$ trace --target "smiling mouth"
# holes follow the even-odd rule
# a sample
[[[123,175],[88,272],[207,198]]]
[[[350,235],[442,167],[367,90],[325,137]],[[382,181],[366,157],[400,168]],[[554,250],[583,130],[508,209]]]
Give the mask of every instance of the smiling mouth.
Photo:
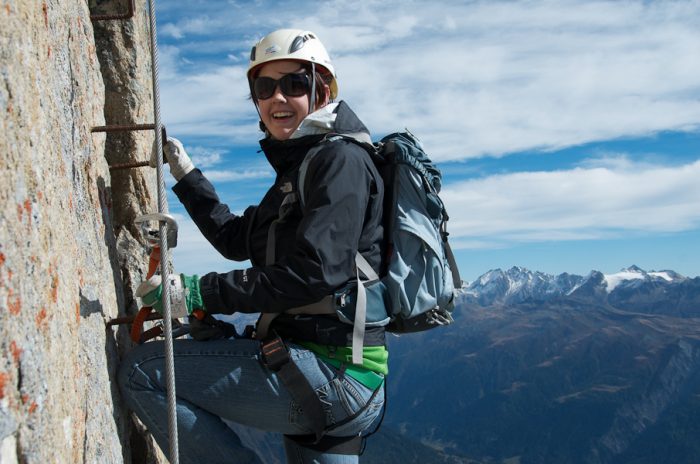
[[[272,114],[272,118],[276,120],[292,118],[293,114],[292,112],[277,112]]]

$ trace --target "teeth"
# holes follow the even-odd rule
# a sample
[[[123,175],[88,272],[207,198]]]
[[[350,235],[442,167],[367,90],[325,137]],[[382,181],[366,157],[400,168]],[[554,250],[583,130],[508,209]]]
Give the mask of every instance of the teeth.
[[[289,112],[276,112],[278,113],[273,113],[273,118],[284,118],[293,116],[293,113]]]

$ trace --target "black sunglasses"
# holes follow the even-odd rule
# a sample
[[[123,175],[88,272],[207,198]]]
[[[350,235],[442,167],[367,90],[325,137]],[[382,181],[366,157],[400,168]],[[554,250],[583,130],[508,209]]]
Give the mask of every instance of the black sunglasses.
[[[293,73],[285,75],[278,80],[268,77],[258,77],[254,80],[253,87],[253,92],[256,99],[263,100],[270,98],[274,94],[275,90],[278,85],[283,94],[290,97],[298,97],[307,94],[310,90],[310,79],[306,74]]]

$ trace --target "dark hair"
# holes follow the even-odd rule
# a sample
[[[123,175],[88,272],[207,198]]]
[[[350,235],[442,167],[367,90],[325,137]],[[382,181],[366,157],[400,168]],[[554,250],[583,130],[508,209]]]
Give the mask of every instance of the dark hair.
[[[317,71],[315,73],[315,87],[316,85],[315,93],[316,99],[315,104],[317,107],[324,102],[325,96],[325,88],[330,86],[331,81],[332,83],[332,75],[329,73],[325,73],[320,72],[317,67]],[[311,71],[310,69],[307,69],[310,78]],[[328,104],[332,101],[329,96]]]

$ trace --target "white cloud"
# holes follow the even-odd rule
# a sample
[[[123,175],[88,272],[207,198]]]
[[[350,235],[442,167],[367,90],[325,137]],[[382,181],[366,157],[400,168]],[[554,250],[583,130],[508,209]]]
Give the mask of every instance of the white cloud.
[[[227,20],[221,17],[213,18],[207,15],[200,15],[196,16],[186,16],[175,23],[167,23],[159,29],[163,34],[177,39],[182,39],[189,35],[206,35],[224,28],[227,24]]]
[[[272,168],[266,163],[260,161],[252,162],[247,168],[235,170],[228,169],[222,150],[199,146],[186,146],[186,150],[190,156],[193,163],[197,168],[201,169],[210,182],[221,183],[246,180],[267,179],[274,179],[275,174]]]
[[[634,160],[626,153],[606,151],[598,151],[595,157],[585,159],[578,163],[581,168],[587,169],[604,168],[616,171],[630,171],[635,170],[639,171],[657,168],[660,164],[654,160],[661,157],[654,154],[636,154]]]
[[[534,0],[523,2],[476,2],[372,0],[333,0],[322,3],[301,0],[294,3],[260,0],[254,2],[174,0],[158,6],[167,13],[178,12],[158,30],[164,39],[160,57],[163,118],[171,135],[206,145],[206,137],[216,138],[216,146],[254,145],[260,136],[245,77],[250,46],[265,33],[284,26],[314,30],[327,45],[338,71],[341,94],[376,135],[407,128],[419,136],[435,161],[467,159],[482,156],[500,157],[526,150],[552,150],[591,142],[643,136],[670,130],[700,131],[700,2]],[[449,184],[443,189],[452,218],[449,225],[454,248],[495,250],[523,242],[591,240],[687,230],[700,226],[699,162],[669,167],[668,157],[599,151],[570,170],[508,174]],[[234,168],[222,152],[187,147],[213,182],[272,179],[274,172],[244,156],[235,160],[248,165]],[[221,259],[190,222],[179,251],[198,271],[230,268],[234,264]],[[461,165],[465,171],[481,162]]]
[[[623,136],[638,136],[665,130],[697,130],[700,126],[700,53],[700,2],[586,2],[564,1],[497,2],[354,2],[344,0],[329,2],[319,9],[303,2],[295,8],[266,1],[220,9],[218,16],[210,8],[199,16],[179,21],[177,26],[182,33],[208,34],[206,40],[230,46],[234,35],[240,49],[222,55],[243,56],[257,37],[277,27],[288,26],[312,29],[325,41],[338,69],[341,93],[376,134],[408,127],[419,136],[436,160],[461,159],[486,155],[498,156],[527,149],[557,148]],[[200,135],[223,135],[235,141],[252,141],[259,134],[233,130],[242,120],[247,131],[257,120],[253,106],[247,98],[244,61],[238,67],[222,59],[223,64],[205,70],[181,68],[178,75],[164,83],[164,94],[172,101],[166,111],[180,131],[196,127]],[[278,15],[268,15],[272,7]]]
[[[628,2],[616,4],[600,3],[597,11],[592,5],[579,17],[579,8],[561,7],[549,2],[482,4],[465,7],[456,31],[430,34],[426,31],[409,39],[410,47],[396,44],[371,53],[340,57],[338,68],[353,70],[345,86],[361,111],[368,107],[381,107],[384,111],[370,111],[369,126],[392,130],[400,123],[414,129],[438,160],[466,158],[486,154],[500,154],[539,147],[556,148],[626,135],[646,134],[660,130],[697,127],[700,120],[700,90],[696,78],[700,70],[700,55],[692,51],[700,48],[700,32],[690,29],[688,20],[671,6],[660,13],[656,8],[628,8]]]
[[[234,122],[250,118],[252,105],[247,99],[248,93],[245,75],[245,68],[240,66],[219,66],[210,70],[198,71],[183,75],[181,71],[164,75],[161,85],[161,96],[164,118],[168,126],[176,129],[173,134],[184,135],[218,135],[223,134],[235,137],[240,132],[235,128],[241,124]]]
[[[493,248],[495,243],[572,240],[620,237],[632,233],[676,232],[698,228],[700,221],[700,161],[675,167],[640,165],[628,161],[615,165],[548,172],[526,172],[494,176],[447,185],[442,192],[448,212],[452,212],[449,228],[452,240],[457,247]]]
[[[162,81],[166,81],[178,73],[178,62],[181,60],[179,48],[171,45],[159,45],[158,51],[159,73],[159,77]]]
[[[187,147],[187,151],[191,158],[194,165],[201,169],[212,167],[220,163],[222,159],[222,152],[219,150],[211,149],[206,147],[196,146],[191,147]]]
[[[159,30],[160,33],[166,36],[172,37],[176,39],[180,39],[184,37],[184,35],[182,31],[172,23],[163,25]]]

